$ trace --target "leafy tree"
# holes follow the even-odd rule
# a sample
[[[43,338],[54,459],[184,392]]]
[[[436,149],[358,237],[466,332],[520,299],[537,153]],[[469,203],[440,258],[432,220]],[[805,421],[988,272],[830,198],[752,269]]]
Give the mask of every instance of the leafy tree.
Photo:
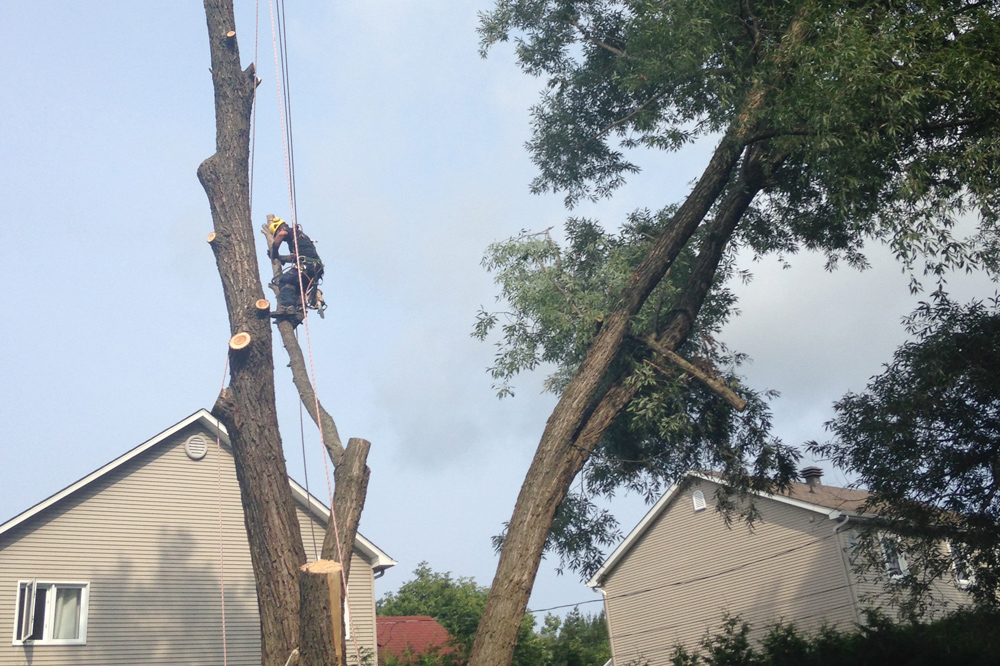
[[[758,643],[750,640],[751,626],[737,617],[727,617],[717,633],[707,633],[698,649],[676,646],[672,651],[670,663],[676,666],[877,666],[890,663],[918,666],[993,664],[1000,655],[1000,641],[994,627],[1000,618],[995,611],[958,611],[933,622],[896,623],[875,612],[869,614],[865,625],[847,633],[826,627],[814,635],[801,633],[793,624],[779,623],[769,627]]]
[[[488,588],[478,586],[472,577],[453,578],[450,573],[435,573],[426,562],[421,562],[413,572],[414,578],[402,585],[395,593],[389,592],[375,603],[378,616],[430,615],[444,626],[454,638],[459,651],[450,655],[437,652],[422,656],[416,656],[405,662],[413,666],[435,666],[440,664],[463,663],[468,656],[486,602]],[[535,632],[533,616],[526,614],[520,626],[514,663],[523,666],[602,666],[610,657],[607,628],[603,613],[592,616],[582,614],[575,608],[564,619],[548,614],[539,632]]]
[[[633,215],[616,236],[592,222],[570,221],[564,250],[547,238],[525,235],[490,248],[485,264],[498,275],[505,314],[482,312],[475,332],[483,338],[500,329],[494,374],[502,395],[514,374],[551,362],[557,369],[547,385],[561,396],[543,433],[507,529],[497,571],[471,657],[473,666],[507,666],[544,548],[556,547],[569,565],[587,567],[611,524],[580,495],[573,505],[563,502],[585,464],[592,491],[608,493],[622,485],[650,491],[691,463],[721,469],[736,493],[786,483],[794,473],[794,454],[767,435],[768,416],[760,396],[736,385],[733,371],[738,357],[725,350],[711,335],[732,311],[732,300],[718,285],[734,273],[728,260],[736,248],[786,255],[805,248],[825,253],[831,268],[841,261],[864,267],[863,244],[874,239],[889,244],[906,267],[938,275],[955,266],[992,265],[998,197],[997,107],[1000,103],[1000,5],[994,1],[941,0],[869,2],[814,0],[793,3],[753,0],[500,0],[480,23],[484,50],[513,39],[520,66],[529,74],[546,78],[546,89],[533,112],[532,156],[540,171],[531,188],[564,192],[568,204],[610,195],[638,166],[641,149],[672,150],[694,141],[711,141],[717,147],[685,200]],[[982,234],[968,242],[951,234],[957,213],[978,210]],[[750,415],[740,418],[713,394],[728,395],[724,383],[750,401]],[[583,528],[551,531],[560,506],[573,506]]]
[[[575,607],[563,620],[554,615],[547,615],[539,633],[546,646],[545,666],[603,666],[611,656],[608,638],[607,624],[603,612],[596,615],[584,615]]]
[[[421,562],[413,572],[414,578],[402,585],[395,593],[389,592],[376,602],[376,614],[382,616],[429,615],[445,627],[454,638],[458,650],[457,659],[463,663],[467,659],[487,599],[488,588],[478,586],[472,577],[453,578],[449,572],[442,573],[434,572],[426,562]],[[517,647],[512,662],[518,666],[539,666],[542,662],[542,644],[534,629],[534,617],[525,613],[519,626]]]
[[[956,564],[970,581],[970,589],[979,603],[997,605],[1000,588],[1000,358],[1000,302],[957,304],[939,292],[930,303],[924,303],[907,319],[907,330],[915,338],[899,348],[883,373],[873,378],[863,393],[850,393],[835,404],[837,416],[826,425],[835,435],[831,442],[811,448],[858,476],[858,482],[873,491],[867,509],[878,514],[884,525],[905,538],[909,574],[894,585],[915,612],[921,608],[920,600],[932,590],[931,581],[939,576],[950,576]],[[865,545],[870,551],[877,547],[877,533],[869,533]],[[863,558],[877,563],[881,558]]]

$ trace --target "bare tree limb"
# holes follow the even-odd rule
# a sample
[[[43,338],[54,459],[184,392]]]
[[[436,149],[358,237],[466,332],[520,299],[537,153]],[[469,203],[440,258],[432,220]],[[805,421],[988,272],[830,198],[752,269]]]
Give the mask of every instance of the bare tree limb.
[[[642,340],[658,354],[691,375],[695,377],[725,400],[738,411],[742,411],[746,408],[747,402],[737,395],[720,381],[710,376],[699,368],[669,349],[662,346],[651,336],[647,336]],[[645,363],[664,374],[670,376],[668,371],[647,359]]]

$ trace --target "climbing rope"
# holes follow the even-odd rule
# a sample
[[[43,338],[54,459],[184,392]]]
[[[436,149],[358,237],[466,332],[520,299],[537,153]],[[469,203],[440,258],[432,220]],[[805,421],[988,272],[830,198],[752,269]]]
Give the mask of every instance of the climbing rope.
[[[276,79],[278,83],[279,106],[290,211],[290,217],[295,255],[299,257],[299,252],[294,159],[294,151],[292,139],[290,93],[287,50],[286,19],[284,1],[280,0],[277,22],[274,0],[269,0],[273,46],[275,61]],[[320,407],[309,325],[305,286],[303,282],[301,269],[297,272],[309,363],[310,378],[313,388],[314,406],[322,450],[330,503],[330,520],[334,530],[338,557],[341,564],[341,579],[345,594],[344,603],[357,662],[361,664],[360,650],[353,624],[353,615],[350,611],[350,596],[347,579],[343,565],[345,561],[340,541],[339,531],[334,508],[333,486],[330,475],[325,439],[320,417]]]

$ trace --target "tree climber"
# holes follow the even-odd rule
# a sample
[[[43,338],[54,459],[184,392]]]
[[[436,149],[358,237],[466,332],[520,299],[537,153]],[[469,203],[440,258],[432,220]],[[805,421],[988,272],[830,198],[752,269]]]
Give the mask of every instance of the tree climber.
[[[318,284],[324,273],[324,267],[313,242],[297,224],[294,232],[284,220],[270,214],[267,217],[269,230],[274,238],[268,252],[269,259],[294,264],[277,278],[278,292],[278,306],[273,316],[290,320],[296,325],[302,321],[303,316],[300,289],[300,273],[302,286],[306,292],[306,303],[308,307],[320,310],[320,315],[325,307]],[[279,250],[282,242],[288,243],[290,255],[280,255]]]

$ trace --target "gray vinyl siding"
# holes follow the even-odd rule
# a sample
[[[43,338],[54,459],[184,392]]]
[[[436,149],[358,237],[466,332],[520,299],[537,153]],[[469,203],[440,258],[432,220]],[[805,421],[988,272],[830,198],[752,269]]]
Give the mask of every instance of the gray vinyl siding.
[[[699,482],[680,492],[604,580],[605,606],[611,634],[614,663],[620,666],[636,661],[658,666],[667,664],[676,643],[695,648],[708,630],[718,630],[725,611],[752,622],[757,637],[767,624],[779,618],[793,620],[802,629],[815,630],[825,622],[847,628],[857,619],[844,561],[834,534],[835,522],[822,515],[767,499],[757,499],[763,519],[752,532],[738,522],[728,529],[715,510],[714,483]],[[701,488],[707,502],[707,509],[694,513],[691,493]]]
[[[184,453],[184,440],[201,429],[193,424],[1,536],[0,550],[0,665],[124,665],[203,666],[223,663],[222,592],[225,588],[226,661],[232,666],[260,664],[259,622],[254,582],[233,459],[226,449],[217,452],[214,434],[206,433],[212,442],[206,457],[194,462]],[[18,579],[46,581],[90,582],[87,642],[82,646],[12,645]],[[355,555],[351,574],[352,595],[360,599],[371,596],[371,567]],[[374,616],[369,625],[358,635],[373,635]],[[353,590],[356,579],[362,589]]]

